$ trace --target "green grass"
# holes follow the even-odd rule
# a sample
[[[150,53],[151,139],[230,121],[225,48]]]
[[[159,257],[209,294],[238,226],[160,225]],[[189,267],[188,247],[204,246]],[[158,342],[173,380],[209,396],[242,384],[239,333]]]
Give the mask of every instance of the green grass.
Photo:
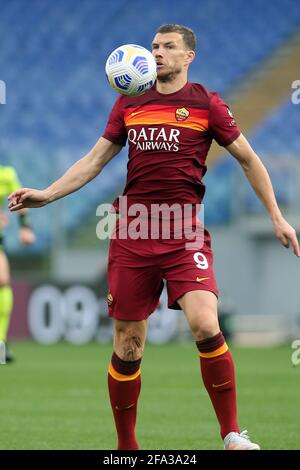
[[[111,356],[112,347],[93,344],[79,347],[63,344],[45,347],[30,342],[13,344],[13,349],[17,359],[16,364],[0,366],[0,449],[115,449],[116,440],[106,385],[107,366]],[[201,381],[197,353],[193,344],[172,344],[164,346],[146,346],[142,370],[143,387],[140,399],[137,432],[141,449],[221,449],[221,442],[215,417]],[[273,348],[232,348],[236,365],[238,389],[239,419],[242,429],[247,429],[254,440],[260,443],[263,449],[300,449],[299,431],[300,413],[299,402],[300,366],[293,368],[290,359],[292,350],[288,346]]]

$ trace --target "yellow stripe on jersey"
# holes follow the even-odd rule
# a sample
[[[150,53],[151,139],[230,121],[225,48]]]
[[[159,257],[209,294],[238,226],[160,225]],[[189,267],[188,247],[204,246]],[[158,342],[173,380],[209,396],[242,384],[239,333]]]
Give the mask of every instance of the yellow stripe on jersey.
[[[135,108],[130,108],[126,110],[124,117],[125,124],[126,126],[143,125],[168,125],[178,127],[182,127],[199,131],[204,131],[208,130],[208,111],[206,110],[188,109],[171,106],[148,105]],[[179,115],[178,112],[183,109],[186,111],[186,115]]]

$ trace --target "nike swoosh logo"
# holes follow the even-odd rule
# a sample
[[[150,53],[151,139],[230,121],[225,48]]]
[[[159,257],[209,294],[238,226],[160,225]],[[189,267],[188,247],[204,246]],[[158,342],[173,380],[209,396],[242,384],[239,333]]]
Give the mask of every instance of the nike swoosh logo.
[[[134,403],[130,405],[125,407],[121,407],[115,406],[115,409],[119,411],[121,411],[126,410],[131,408],[136,404]]]
[[[212,385],[213,388],[218,388],[225,385],[230,383],[232,381],[230,380],[224,383],[220,384],[217,385],[213,384]]]
[[[201,278],[197,277],[196,280],[198,282],[202,282],[205,280],[211,279],[208,277]]]

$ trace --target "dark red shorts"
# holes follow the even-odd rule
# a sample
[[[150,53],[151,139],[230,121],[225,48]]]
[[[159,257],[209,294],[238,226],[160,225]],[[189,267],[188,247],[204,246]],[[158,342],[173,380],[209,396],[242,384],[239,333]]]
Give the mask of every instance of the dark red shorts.
[[[195,290],[204,290],[212,292],[218,297],[218,290],[213,269],[213,255],[210,245],[210,237],[206,230],[206,241],[201,248],[186,249],[186,241],[174,239],[165,240],[141,239],[134,240],[130,239],[112,239],[110,243],[108,266],[108,294],[107,298],[110,317],[121,320],[134,321],[147,319],[149,315],[155,311],[158,306],[161,293],[164,286],[163,280],[166,280],[169,309],[180,309],[177,300],[187,292]]]

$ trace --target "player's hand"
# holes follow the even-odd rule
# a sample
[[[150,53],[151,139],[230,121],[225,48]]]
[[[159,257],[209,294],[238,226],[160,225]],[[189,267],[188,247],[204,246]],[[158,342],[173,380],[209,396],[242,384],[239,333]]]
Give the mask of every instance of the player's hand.
[[[280,219],[273,222],[274,229],[276,236],[280,241],[284,247],[289,248],[291,242],[293,248],[294,254],[298,257],[300,257],[300,253],[299,244],[297,237],[297,235],[295,230],[282,216]]]
[[[21,227],[19,233],[19,239],[21,244],[25,245],[29,245],[35,242],[36,238],[34,233],[31,228],[27,227]]]
[[[45,205],[49,202],[49,198],[46,190],[37,190],[29,188],[22,188],[15,191],[8,196],[9,203],[8,207],[11,212],[17,211],[21,209],[28,208],[36,208],[41,207]]]

